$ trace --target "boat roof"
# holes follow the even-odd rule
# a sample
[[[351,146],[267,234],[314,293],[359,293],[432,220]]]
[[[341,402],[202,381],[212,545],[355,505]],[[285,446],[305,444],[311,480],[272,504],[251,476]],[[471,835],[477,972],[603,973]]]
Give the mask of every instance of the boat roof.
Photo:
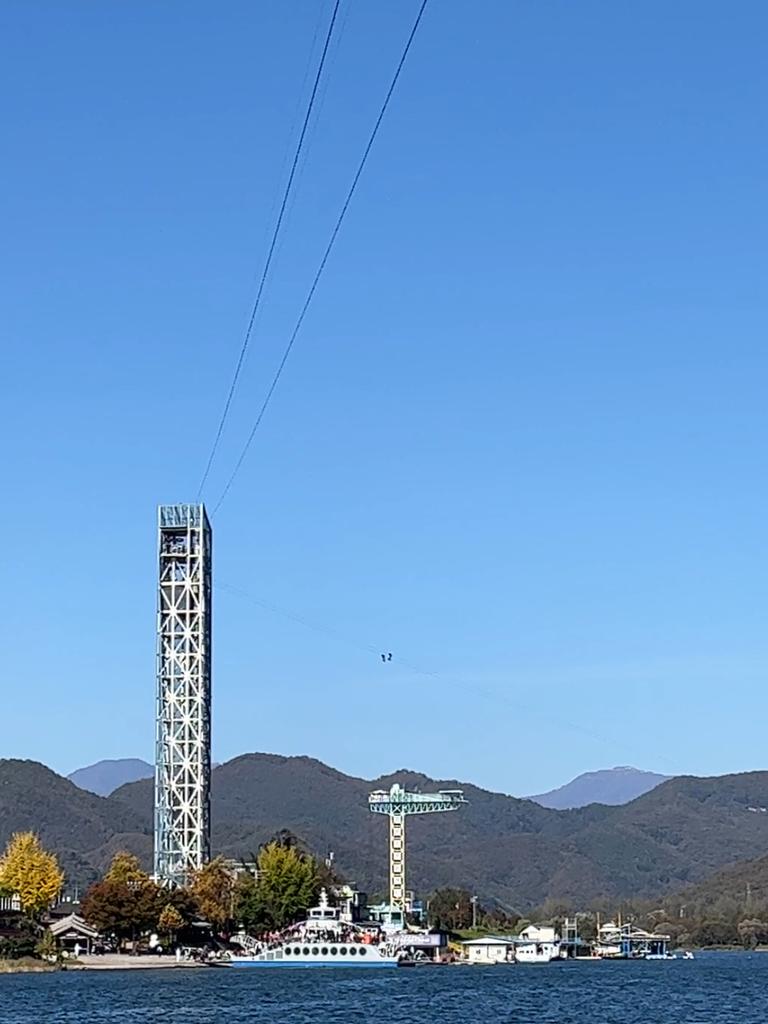
[[[514,937],[492,936],[490,935],[475,939],[462,941],[463,946],[499,945],[512,945],[515,941]]]

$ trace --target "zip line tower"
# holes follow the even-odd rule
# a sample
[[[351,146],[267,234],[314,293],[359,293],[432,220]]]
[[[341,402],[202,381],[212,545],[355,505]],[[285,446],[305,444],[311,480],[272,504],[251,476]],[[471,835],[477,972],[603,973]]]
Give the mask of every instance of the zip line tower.
[[[173,886],[185,884],[191,872],[206,863],[210,853],[212,530],[203,504],[160,505],[158,512],[157,672],[154,837],[154,874],[160,883]]]
[[[370,812],[388,815],[390,823],[389,838],[389,923],[402,928],[405,924],[406,900],[405,867],[405,823],[407,815],[411,815],[454,811],[467,802],[461,790],[442,790],[437,793],[425,794],[406,791],[396,782],[389,791],[377,790],[368,795]]]

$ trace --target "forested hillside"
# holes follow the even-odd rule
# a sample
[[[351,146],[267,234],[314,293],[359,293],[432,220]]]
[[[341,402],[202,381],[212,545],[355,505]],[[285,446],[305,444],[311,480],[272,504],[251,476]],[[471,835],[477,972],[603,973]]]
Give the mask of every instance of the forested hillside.
[[[462,786],[470,803],[456,813],[408,820],[408,882],[423,893],[442,886],[460,886],[511,909],[529,908],[551,899],[582,907],[598,899],[655,898],[701,881],[732,862],[762,856],[768,845],[768,772],[703,779],[680,776],[621,808],[596,805],[570,811],[549,810],[529,801],[489,792],[456,780],[435,780],[405,770],[373,781],[351,777],[310,758],[249,753],[220,766],[213,773],[213,842],[215,851],[235,857],[246,856],[279,829],[290,829],[321,857],[332,849],[339,871],[371,893],[383,893],[386,883],[387,823],[367,810],[367,795],[372,788],[386,788],[395,781],[422,791]],[[148,867],[151,852],[152,784],[149,779],[124,786],[107,799],[85,793],[39,764],[23,761],[0,761],[0,843],[20,827],[38,829],[45,843],[60,852],[67,871],[80,882],[87,881],[105,865],[111,851],[122,846],[139,853]]]

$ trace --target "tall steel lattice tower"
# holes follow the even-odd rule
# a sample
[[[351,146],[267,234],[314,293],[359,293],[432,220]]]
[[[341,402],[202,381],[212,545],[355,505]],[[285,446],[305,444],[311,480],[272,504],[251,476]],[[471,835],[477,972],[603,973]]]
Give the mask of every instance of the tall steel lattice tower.
[[[155,877],[165,885],[184,885],[190,873],[210,859],[210,843],[212,532],[203,504],[159,506],[157,645],[157,677],[154,854]]]
[[[461,790],[442,790],[436,793],[423,793],[408,792],[396,782],[389,791],[377,790],[369,794],[369,810],[374,813],[388,815],[390,820],[389,861],[389,920],[392,925],[405,927],[406,915],[405,826],[407,816],[455,811],[467,802]]]

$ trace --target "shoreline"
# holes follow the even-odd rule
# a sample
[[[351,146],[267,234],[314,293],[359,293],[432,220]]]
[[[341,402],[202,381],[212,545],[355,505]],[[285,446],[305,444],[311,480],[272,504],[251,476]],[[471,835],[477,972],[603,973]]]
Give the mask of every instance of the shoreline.
[[[52,962],[32,958],[12,959],[0,959],[0,974],[38,974],[64,972],[171,969],[184,970],[210,967],[212,964],[184,960],[177,962],[174,957],[160,956],[134,956],[130,954],[106,954],[95,956],[83,956],[76,960]]]
[[[196,969],[210,967],[210,964],[192,960],[182,960],[177,962],[174,956],[159,956],[147,955],[135,956],[131,954],[102,954],[98,955],[83,955],[70,966],[65,964],[65,969],[70,970],[97,971],[119,970],[164,969]]]
[[[18,959],[0,959],[0,974],[33,973],[50,973],[60,970],[60,965],[28,957]]]

